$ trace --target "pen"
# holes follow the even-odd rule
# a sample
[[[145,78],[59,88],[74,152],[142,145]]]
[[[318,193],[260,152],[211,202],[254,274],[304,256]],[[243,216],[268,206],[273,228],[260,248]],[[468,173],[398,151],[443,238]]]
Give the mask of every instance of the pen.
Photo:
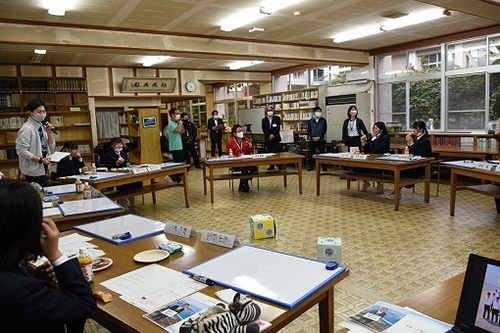
[[[118,239],[123,240],[130,239],[131,237],[131,236],[130,232],[123,232],[125,233],[120,233],[112,236],[112,239]]]
[[[210,286],[215,284],[215,282],[211,280],[206,277],[196,274],[194,274],[193,277],[193,279],[199,282],[206,284]]]

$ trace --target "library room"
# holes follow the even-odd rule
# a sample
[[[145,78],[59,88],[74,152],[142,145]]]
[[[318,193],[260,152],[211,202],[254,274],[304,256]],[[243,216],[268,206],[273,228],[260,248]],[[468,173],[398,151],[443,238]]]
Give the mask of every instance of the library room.
[[[0,293],[6,301],[0,332],[193,332],[302,333],[415,332],[500,332],[500,0],[246,0],[116,0],[110,1],[0,0],[0,244]]]

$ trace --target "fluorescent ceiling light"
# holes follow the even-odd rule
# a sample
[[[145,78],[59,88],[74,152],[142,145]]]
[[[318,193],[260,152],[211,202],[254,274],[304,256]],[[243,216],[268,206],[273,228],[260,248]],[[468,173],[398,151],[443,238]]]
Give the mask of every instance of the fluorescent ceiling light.
[[[271,15],[272,13],[284,8],[292,5],[303,0],[266,0],[261,7],[248,8],[228,17],[221,22],[220,26],[220,30],[228,32],[251,23],[264,17]]]
[[[171,57],[169,56],[148,56],[143,62],[143,66],[146,67],[150,67],[156,64],[164,61]]]
[[[44,7],[48,9],[48,14],[55,16],[65,16],[67,10],[74,9],[76,0],[44,0]]]
[[[250,33],[257,32],[263,32],[266,30],[262,27],[254,27],[250,29],[249,30]]]
[[[389,20],[380,28],[383,30],[388,31],[409,26],[422,23],[441,18],[445,17],[443,10],[439,9],[433,9],[435,10],[430,10],[412,14],[400,18]]]
[[[236,70],[242,68],[251,66],[259,64],[264,63],[264,61],[237,61],[230,64],[229,67],[230,70]]]
[[[47,51],[44,49],[35,49],[34,52],[35,54],[44,55],[45,55]]]
[[[360,38],[376,34],[383,32],[382,31],[378,25],[370,25],[342,33],[340,33],[334,36],[333,41],[335,43],[341,43],[346,41]]]
[[[47,13],[53,16],[65,16],[66,10],[65,8],[49,8]]]

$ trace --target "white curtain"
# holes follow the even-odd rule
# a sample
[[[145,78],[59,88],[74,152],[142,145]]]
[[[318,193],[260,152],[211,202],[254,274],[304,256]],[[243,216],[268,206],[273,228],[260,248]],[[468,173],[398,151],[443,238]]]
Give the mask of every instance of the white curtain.
[[[98,138],[110,138],[120,136],[119,128],[118,113],[117,111],[96,111],[97,126]]]

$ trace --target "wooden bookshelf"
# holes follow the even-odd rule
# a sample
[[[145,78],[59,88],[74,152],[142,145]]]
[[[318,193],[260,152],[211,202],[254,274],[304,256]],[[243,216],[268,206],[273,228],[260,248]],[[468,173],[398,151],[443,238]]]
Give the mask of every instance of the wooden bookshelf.
[[[87,83],[85,77],[66,78],[54,77],[29,77],[19,76],[17,77],[0,77],[0,170],[10,177],[17,176],[18,161],[17,155],[13,155],[15,148],[15,138],[19,129],[27,119],[26,106],[27,102],[32,99],[40,99],[44,101],[47,114],[47,120],[52,123],[59,133],[56,137],[56,150],[62,146],[66,141],[75,141],[85,152],[81,155],[86,157],[86,163],[94,162],[94,151],[92,143],[92,132],[90,112],[88,106]],[[3,158],[9,153],[10,158]],[[51,72],[56,73],[55,68]]]
[[[498,143],[493,134],[462,132],[437,132],[431,131],[429,134],[432,147],[455,147],[478,148],[485,148],[498,149]],[[409,132],[394,132],[389,134],[391,137],[391,143],[397,145],[406,143],[405,137]]]

